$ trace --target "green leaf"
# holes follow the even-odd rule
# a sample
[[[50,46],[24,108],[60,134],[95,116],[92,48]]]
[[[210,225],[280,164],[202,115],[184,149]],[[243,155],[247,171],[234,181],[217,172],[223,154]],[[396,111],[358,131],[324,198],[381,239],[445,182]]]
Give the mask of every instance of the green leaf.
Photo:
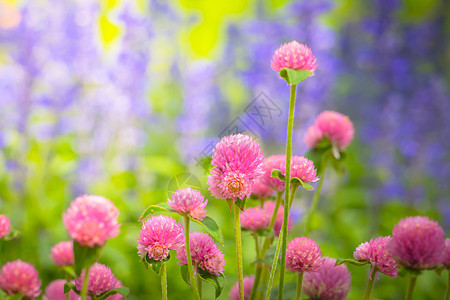
[[[285,181],[285,177],[281,172],[280,170],[276,169],[274,169],[271,174],[271,177],[275,177],[280,179],[280,180],[284,182]]]
[[[231,209],[233,204],[233,200],[231,199],[226,199],[227,202],[230,209]]]
[[[11,300],[20,300],[24,299],[24,295],[20,293],[17,294],[9,295],[4,299]],[[28,299],[27,297],[26,299]]]
[[[211,237],[212,237],[221,244],[223,245],[224,244],[224,240],[222,232],[216,221],[212,218],[207,216],[202,221],[189,217],[191,221],[201,225]]]
[[[300,185],[305,189],[309,191],[313,189],[313,188],[310,184],[303,181],[299,178],[295,177],[291,179],[291,184],[296,186],[300,186]]]
[[[239,207],[242,212],[245,208],[246,200],[248,198],[244,198],[243,200],[238,199],[233,203],[238,207]]]
[[[412,277],[416,277],[422,274],[422,271],[420,270],[410,269],[412,268],[401,267],[399,273],[397,274],[401,277],[411,278]]]
[[[12,229],[9,234],[6,235],[2,238],[6,241],[8,241],[12,240],[21,236],[21,232],[15,229]]]
[[[360,261],[353,259],[348,259],[338,258],[335,265],[337,266],[345,263],[346,264],[350,264],[354,265],[359,266],[370,264],[370,262],[366,261]]]
[[[89,267],[97,261],[99,257],[101,252],[102,246],[98,246],[96,245],[93,247],[84,246],[80,245],[77,241],[74,241],[73,243],[75,263],[75,272],[78,277],[80,275],[82,270]]]
[[[77,294],[79,295],[81,293],[76,289],[76,285],[70,282],[66,282],[64,285],[64,294],[66,294],[70,292],[71,290]]]
[[[70,276],[70,278],[75,278],[76,276],[75,269],[74,271],[74,266],[62,266],[61,268],[66,274]]]
[[[313,72],[306,70],[303,69],[297,70],[286,68],[285,68],[280,71],[280,76],[284,79],[285,79],[287,83],[291,85],[295,85],[303,81],[310,76],[313,75]]]
[[[209,273],[199,268],[197,271],[200,277],[203,281],[211,283],[214,286],[215,290],[215,298],[217,299],[221,294],[223,290],[225,283],[225,278],[223,274],[215,275]]]
[[[115,288],[108,291],[96,297],[95,299],[100,300],[106,299],[108,297],[114,295],[118,293],[122,295],[125,299],[128,296],[129,292],[129,288],[125,287],[118,287],[120,288]]]
[[[188,286],[192,285],[190,284],[190,280],[188,270],[188,266],[186,265],[182,265],[180,270],[182,278],[186,284],[190,285]]]
[[[166,212],[173,212],[170,207],[167,203],[162,203],[155,205],[151,205],[144,211],[139,220],[140,221],[144,220],[148,215],[157,213]]]
[[[170,253],[165,259],[160,261],[149,258],[149,257],[147,254],[144,258],[143,257],[141,261],[145,266],[147,270],[149,266],[159,277],[160,275],[160,271],[163,264],[170,260]]]

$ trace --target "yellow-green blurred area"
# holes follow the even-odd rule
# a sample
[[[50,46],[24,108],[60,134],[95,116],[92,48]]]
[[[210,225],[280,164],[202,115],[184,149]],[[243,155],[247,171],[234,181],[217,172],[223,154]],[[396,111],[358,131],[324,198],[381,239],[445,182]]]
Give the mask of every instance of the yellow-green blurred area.
[[[209,201],[206,211],[222,228],[226,244],[220,246],[225,255],[225,288],[219,299],[226,299],[237,276],[232,212],[225,201],[212,198],[206,184],[208,172],[202,167],[203,158],[210,156],[215,143],[226,133],[242,132],[254,136],[262,146],[265,156],[285,153],[285,146],[289,87],[270,66],[273,53],[283,43],[296,40],[309,46],[317,59],[318,67],[314,75],[298,86],[293,151],[294,155],[304,155],[308,150],[303,140],[306,130],[322,110],[335,110],[349,116],[355,127],[355,139],[346,151],[346,170],[342,175],[328,169],[311,236],[319,245],[324,256],[351,258],[356,247],[361,243],[382,235],[390,235],[393,227],[401,218],[412,215],[427,215],[440,223],[448,234],[450,226],[449,176],[450,122],[447,113],[449,109],[450,19],[448,1],[392,0],[207,1],[121,0],[0,0],[0,210],[22,234],[18,239],[0,242],[0,264],[20,258],[35,265],[39,272],[43,291],[48,283],[65,275],[53,263],[49,256],[52,245],[69,238],[62,222],[62,215],[74,198],[84,194],[100,195],[111,199],[119,209],[120,235],[108,241],[100,258],[131,291],[128,299],[157,299],[161,297],[159,277],[140,262],[136,247],[140,228],[139,217],[147,206],[166,201],[174,189],[183,182],[198,187]],[[448,274],[426,271],[418,278],[414,299],[443,299]],[[375,283],[372,299],[403,299],[408,278],[381,276]],[[168,267],[168,299],[193,299],[190,288],[182,280],[176,254],[172,252]],[[288,239],[303,235],[303,218],[309,207],[314,192],[299,191],[293,205],[294,226]],[[361,299],[369,273],[368,267],[349,266],[352,276],[352,287],[347,299]],[[243,232],[244,275],[254,274],[255,243],[248,232]],[[286,299],[294,295],[296,276],[287,270]],[[214,286],[204,283],[203,299],[214,299]],[[249,200],[247,206],[257,206],[256,201]],[[195,223],[192,230],[202,231]]]

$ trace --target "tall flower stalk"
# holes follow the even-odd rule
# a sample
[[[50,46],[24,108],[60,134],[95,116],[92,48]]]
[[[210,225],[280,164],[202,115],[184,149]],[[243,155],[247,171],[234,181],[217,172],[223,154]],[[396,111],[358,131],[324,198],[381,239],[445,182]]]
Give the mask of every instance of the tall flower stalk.
[[[190,224],[190,220],[188,216],[185,216],[184,219],[185,228],[184,229],[185,240],[186,254],[187,263],[188,267],[188,271],[191,287],[193,291],[195,299],[199,300],[200,298],[198,287],[193,271],[191,253],[190,245],[189,232]]]
[[[240,216],[240,210],[238,206],[234,204],[234,216],[235,236],[236,246],[237,264],[238,272],[239,292],[239,296],[240,300],[244,300],[244,295],[243,276],[243,272],[242,251],[241,233]]]
[[[306,220],[304,236],[308,236],[311,230],[312,221],[318,204],[324,180],[324,176],[327,165],[328,156],[326,154],[323,159],[319,175],[319,181],[316,192],[314,194],[309,213]]]

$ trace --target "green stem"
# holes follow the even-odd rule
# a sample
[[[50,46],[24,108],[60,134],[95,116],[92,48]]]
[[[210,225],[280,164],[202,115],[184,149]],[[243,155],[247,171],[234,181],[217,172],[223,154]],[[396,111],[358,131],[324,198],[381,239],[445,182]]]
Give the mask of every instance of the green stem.
[[[166,263],[163,263],[161,267],[161,275],[160,273],[161,281],[162,299],[162,300],[166,300],[168,299],[167,290],[167,278]]]
[[[445,295],[444,300],[450,300],[450,269],[448,269],[448,279],[446,291]]]
[[[70,275],[66,273],[65,277],[66,281],[66,282],[70,282],[71,277]],[[69,296],[70,292],[69,292],[65,294],[65,299],[68,300],[69,300]]]
[[[240,213],[240,209],[237,205],[233,205],[234,209],[235,236],[236,246],[237,262],[238,274],[239,296],[239,300],[244,300],[243,276],[242,252],[241,235]]]
[[[200,299],[202,299],[202,280],[198,272],[197,271],[197,276],[196,274],[197,280],[197,285],[199,293]]]
[[[85,274],[84,276],[82,288],[80,296],[81,296],[81,300],[86,300],[88,288],[88,279],[90,266],[85,269]]]
[[[368,282],[367,283],[367,284],[363,300],[369,300],[370,295],[372,291],[374,283],[376,276],[376,274],[377,270],[375,269],[376,270],[371,270]],[[376,268],[375,266],[374,268]]]
[[[190,221],[188,216],[184,216],[184,220],[185,226],[184,230],[185,236],[185,243],[186,253],[188,265],[188,270],[191,287],[193,291],[195,299],[199,300],[200,298],[195,277],[194,276],[192,266],[192,262],[190,246],[189,235],[189,231]]]
[[[250,296],[250,300],[254,300],[256,295],[257,285],[258,287],[261,276],[262,267],[262,263],[257,263],[256,266],[255,277]],[[256,257],[257,259],[261,259],[260,255],[258,238],[257,234],[254,234],[256,253]]]
[[[274,209],[269,225],[269,229],[273,229],[276,219],[278,210],[280,205],[281,201],[282,192],[277,192],[276,200]],[[266,235],[265,239],[261,253],[262,258],[264,258],[265,253],[269,247],[270,245],[270,237]]]
[[[270,299],[270,295],[272,287],[273,287],[273,283],[276,271],[278,261],[280,253],[282,243],[279,241],[283,239],[284,231],[282,230],[281,229],[280,234],[278,240],[273,262],[268,281],[266,295],[265,299],[268,300]],[[287,223],[287,220],[283,219],[282,227],[283,229],[286,220]]]
[[[416,281],[417,277],[411,277],[409,281],[409,282],[406,295],[405,298],[405,300],[410,300],[412,299],[413,291]]]
[[[302,288],[303,274],[305,273],[301,272],[299,274],[298,272],[297,283],[296,296],[296,300],[300,300],[301,298]]]
[[[289,205],[289,212],[292,206],[293,201],[296,191],[298,187],[298,185],[292,185],[291,196],[290,194]]]

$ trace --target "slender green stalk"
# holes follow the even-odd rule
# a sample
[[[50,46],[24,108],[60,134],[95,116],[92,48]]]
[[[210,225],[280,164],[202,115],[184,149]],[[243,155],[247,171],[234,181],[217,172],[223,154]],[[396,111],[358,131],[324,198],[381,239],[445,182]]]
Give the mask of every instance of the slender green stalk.
[[[372,291],[374,283],[376,276],[377,269],[373,269],[375,270],[371,270],[371,275],[369,276],[369,280],[368,280],[363,300],[369,300],[370,295]],[[372,267],[375,268],[377,267]]]
[[[279,207],[281,203],[282,192],[277,192],[276,200],[274,209],[269,225],[269,229],[273,229],[276,219]],[[271,242],[270,237],[266,235],[265,239],[261,253],[262,258],[264,258],[265,254],[265,253],[270,246]]]
[[[296,300],[300,300],[301,299],[302,287],[303,276],[304,272],[300,272],[299,274],[298,272],[297,283],[296,296]]]
[[[190,246],[189,235],[189,231],[190,221],[188,216],[184,216],[184,220],[185,226],[184,230],[185,236],[185,243],[186,253],[188,265],[188,270],[192,291],[193,289],[194,296],[196,300],[200,299],[199,293],[197,287],[196,278],[195,278],[193,273],[192,262]]]
[[[447,286],[445,294],[444,300],[450,300],[450,269],[448,269],[448,279]]]
[[[250,296],[250,300],[254,300],[256,295],[257,287],[259,284],[259,283],[261,276],[262,267],[262,263],[256,263],[256,268],[255,277]],[[261,260],[259,248],[259,243],[257,234],[254,234],[256,254],[256,258]]]
[[[412,299],[413,291],[416,281],[417,277],[411,277],[409,281],[409,282],[406,295],[405,298],[405,300],[410,300]]]
[[[306,237],[309,233],[311,230],[311,226],[313,217],[317,208],[318,203],[322,187],[324,180],[325,171],[327,166],[327,157],[325,157],[322,161],[321,169],[319,175],[319,181],[318,186],[313,198],[310,211],[306,220],[304,237],[305,236]]]
[[[71,277],[70,275],[66,273],[65,277],[66,281],[66,282],[70,282],[71,278]],[[69,300],[69,295],[70,293],[69,292],[65,294],[65,299],[68,300]]]
[[[240,209],[237,205],[233,205],[234,209],[235,236],[236,246],[237,262],[238,274],[239,296],[239,300],[244,300],[243,276],[242,252],[241,235],[240,213]]]
[[[280,253],[282,242],[281,244],[280,240],[283,239],[284,231],[282,230],[281,229],[280,233],[275,253],[274,258],[274,259],[270,273],[268,282],[267,287],[266,295],[265,299],[268,300],[270,299],[270,295],[273,285],[273,283],[276,271],[278,261]],[[282,227],[284,226],[285,220],[283,220]]]
[[[161,267],[160,273],[161,281],[162,299],[162,300],[166,300],[168,299],[167,290],[167,278],[166,263],[163,263]]]
[[[298,187],[298,185],[292,185],[291,196],[290,194],[289,205],[289,212],[292,206],[293,201],[296,191]]]
[[[202,299],[202,280],[199,274],[198,275],[198,271],[196,276],[197,278],[197,285],[199,293],[200,299]]]
[[[83,282],[82,288],[80,296],[81,296],[81,300],[86,300],[88,288],[88,279],[90,266],[86,268],[85,271]]]

